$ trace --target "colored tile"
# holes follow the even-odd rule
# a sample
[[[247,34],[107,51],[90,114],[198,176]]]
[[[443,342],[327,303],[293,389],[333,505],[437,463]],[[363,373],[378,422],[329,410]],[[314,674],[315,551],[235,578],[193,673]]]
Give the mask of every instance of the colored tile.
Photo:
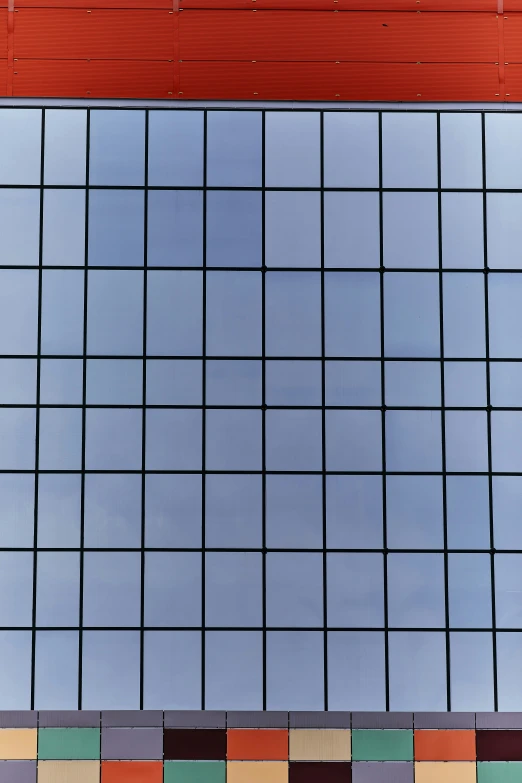
[[[352,729],[413,729],[413,713],[405,712],[353,712],[351,725]]]
[[[100,761],[40,761],[38,764],[38,783],[99,783],[100,773]]]
[[[163,758],[163,730],[159,728],[107,728],[102,730],[101,741],[101,749],[102,759],[115,760],[154,760]]]
[[[415,730],[414,739],[415,759],[421,761],[474,761],[476,757],[475,736],[475,731],[459,730]]]
[[[414,764],[411,762],[354,762],[352,765],[352,783],[414,783]]]
[[[37,758],[37,729],[0,729],[0,758],[6,760],[33,760]]]
[[[38,724],[40,728],[99,728],[100,724],[100,712],[92,711],[83,710],[79,711],[40,711]]]
[[[438,712],[434,713],[422,712],[416,712],[414,715],[414,721],[415,729],[462,729],[475,730],[475,714],[471,712]]]
[[[289,766],[289,783],[351,783],[352,779],[351,767],[350,763],[337,762],[333,763],[315,762],[292,762]]]
[[[239,761],[227,763],[227,783],[288,783],[288,763],[284,762],[244,762]]]
[[[103,727],[133,728],[140,727],[148,727],[155,728],[163,726],[163,713],[159,710],[115,710],[113,711],[103,711],[101,721]]]
[[[476,764],[468,762],[415,762],[415,783],[476,783]]]
[[[522,783],[522,762],[479,762],[477,765],[477,779],[478,783]]]
[[[227,733],[227,756],[228,760],[281,761],[288,759],[288,731],[283,729],[229,729]]]
[[[413,759],[413,731],[407,730],[352,730],[352,760],[357,761],[408,761]]]
[[[38,759],[75,760],[96,760],[100,758],[100,730],[93,728],[68,728],[60,729],[49,728],[38,730]]]
[[[289,717],[288,712],[276,711],[227,711],[227,728],[288,728]]]
[[[522,729],[522,712],[476,712],[476,729]]]
[[[289,713],[289,728],[316,729],[326,728],[333,729],[338,729],[342,728],[349,729],[351,726],[351,713],[343,711],[329,711],[325,712],[317,711],[294,711]]]
[[[476,735],[477,761],[522,761],[522,731],[518,730],[478,730]]]
[[[36,761],[0,761],[0,783],[36,783]]]
[[[22,711],[0,710],[0,728],[36,728],[38,724],[38,715],[37,711]]]
[[[297,761],[349,761],[351,757],[351,739],[349,730],[330,730],[296,729],[290,731],[289,744],[289,759]]]
[[[227,732],[223,729],[165,729],[164,734],[164,760],[226,760],[227,742]]]
[[[101,783],[163,783],[163,763],[155,761],[103,761],[101,765]]]
[[[225,762],[208,762],[202,761],[188,762],[165,762],[164,769],[164,783],[225,783],[226,777],[226,766]]]
[[[172,710],[164,712],[164,728],[226,728],[226,711],[215,711],[209,710],[199,711],[193,710],[183,711]]]

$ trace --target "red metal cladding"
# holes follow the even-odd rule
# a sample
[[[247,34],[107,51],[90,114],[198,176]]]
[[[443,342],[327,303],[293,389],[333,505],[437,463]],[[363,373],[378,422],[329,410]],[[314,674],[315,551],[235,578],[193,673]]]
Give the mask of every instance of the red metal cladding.
[[[173,10],[173,0],[14,0],[14,4],[16,9],[25,8],[66,8],[71,10],[76,9],[130,9],[153,10],[158,9],[169,10]]]
[[[233,10],[244,9],[269,10],[288,10],[292,11],[309,10],[376,11],[471,11],[494,12],[498,11],[498,0],[179,0],[180,8],[186,9]],[[522,0],[505,0],[505,3],[517,4],[522,11]]]
[[[504,46],[505,62],[510,63],[522,63],[522,15],[518,14],[513,14],[509,15],[504,15],[503,23],[504,41]],[[506,74],[509,67],[510,66],[506,66]]]
[[[382,101],[497,101],[502,100],[499,87],[498,70],[494,65],[456,64],[423,65],[378,63],[315,63],[219,63],[183,62],[180,71],[180,98],[189,99],[301,100]]]
[[[8,14],[7,9],[0,8],[0,58],[7,58],[8,40],[8,23],[7,25]],[[1,75],[0,78],[1,81]]]
[[[42,97],[133,98],[169,99],[174,97],[175,71],[173,63],[151,62],[133,62],[117,60],[76,61],[40,60],[22,60],[15,63],[15,73],[13,77],[13,95],[21,97],[36,96]]]
[[[187,11],[180,15],[180,60],[249,61],[304,61],[441,62],[498,62],[498,27],[495,15],[480,13],[468,14],[447,13],[427,14],[358,12],[348,14],[279,12],[207,11]]]
[[[124,59],[133,60],[168,60],[174,58],[174,29],[177,17],[167,11],[112,10],[26,9],[15,13],[14,44],[14,56],[21,59],[68,60],[88,58],[114,60]]]

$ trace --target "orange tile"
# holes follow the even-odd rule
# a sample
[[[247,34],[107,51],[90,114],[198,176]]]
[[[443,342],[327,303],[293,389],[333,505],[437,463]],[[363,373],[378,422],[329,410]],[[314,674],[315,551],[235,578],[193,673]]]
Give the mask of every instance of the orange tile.
[[[102,762],[102,772],[101,779],[102,783],[162,783],[163,779],[163,762],[141,762],[137,761],[121,762],[107,761],[109,762]]]
[[[227,756],[228,760],[280,761],[288,759],[288,730],[258,729],[229,729],[227,733]]]
[[[471,730],[415,730],[414,735],[414,751],[416,760],[425,761],[474,761],[476,757],[475,732]]]

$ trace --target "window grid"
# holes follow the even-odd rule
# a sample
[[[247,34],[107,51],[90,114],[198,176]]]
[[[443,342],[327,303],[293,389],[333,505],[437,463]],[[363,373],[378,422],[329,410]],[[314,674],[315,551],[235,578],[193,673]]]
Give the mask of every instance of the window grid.
[[[203,190],[203,266],[170,267],[193,272],[202,271],[202,353],[189,356],[147,354],[147,270],[166,271],[168,267],[147,266],[148,193],[171,188],[148,186],[149,111],[145,111],[145,186],[89,186],[90,109],[87,110],[86,186],[50,186],[44,183],[45,113],[43,109],[40,185],[7,187],[40,189],[39,266],[1,265],[2,269],[38,269],[38,353],[17,357],[36,360],[36,404],[1,403],[0,409],[20,408],[35,409],[36,421],[35,462],[35,495],[37,499],[40,474],[81,474],[80,597],[83,593],[85,552],[139,552],[141,560],[140,589],[140,626],[118,626],[118,631],[138,630],[140,638],[140,707],[144,707],[145,632],[158,629],[145,623],[145,552],[201,552],[204,566],[205,552],[260,552],[262,557],[262,625],[226,627],[240,631],[261,631],[263,640],[263,709],[269,706],[267,691],[267,631],[317,631],[323,633],[325,706],[328,710],[328,633],[333,631],[364,630],[384,634],[386,709],[390,709],[389,634],[398,631],[431,631],[445,633],[447,705],[451,709],[450,631],[491,633],[493,649],[494,709],[498,709],[494,554],[522,554],[522,549],[494,549],[493,480],[495,476],[521,476],[517,471],[493,471],[492,444],[491,365],[500,362],[519,363],[522,359],[490,357],[487,246],[487,193],[522,192],[514,189],[487,189],[485,114],[481,113],[483,189],[459,189],[441,188],[440,112],[428,111],[437,114],[437,188],[383,188],[382,118],[385,111],[379,112],[379,188],[327,188],[324,183],[324,111],[321,112],[321,178],[319,188],[265,187],[265,110],[262,139],[263,180],[260,188],[229,187],[225,190],[262,191],[262,267],[206,267],[207,191],[226,189],[207,185],[207,116],[211,109],[204,111],[204,171],[202,187],[180,186],[175,190]],[[306,547],[306,552],[322,554],[323,625],[305,627],[272,625],[267,622],[266,589],[266,563],[268,553],[292,553],[288,548],[267,546],[267,475],[294,475],[295,470],[273,470],[267,467],[266,448],[266,410],[316,410],[321,412],[321,470],[299,470],[300,475],[322,476],[322,548]],[[428,362],[440,365],[441,405],[392,406],[386,405],[386,363],[405,361],[405,357],[385,355],[385,314],[384,279],[391,269],[384,267],[383,194],[389,192],[435,192],[438,200],[439,270],[393,266],[393,272],[438,273],[440,349],[439,357],[407,357],[408,362]],[[89,271],[115,269],[108,266],[89,267],[89,190],[144,190],[144,267],[117,267],[118,271],[143,272],[143,355],[88,354],[87,313]],[[234,357],[239,361],[260,360],[262,375],[262,399],[260,405],[207,405],[207,365],[206,326],[207,270],[261,272],[262,355]],[[286,272],[321,273],[321,353],[310,356],[270,356],[270,362],[321,361],[321,405],[267,405],[266,397],[265,292],[267,270],[273,275]],[[47,189],[81,189],[86,193],[83,354],[49,354],[42,351],[42,283],[44,270],[78,270],[82,267],[43,265],[44,194]],[[121,409],[121,405],[87,404],[87,362],[93,358],[140,359],[143,366],[142,405],[124,405],[125,409],[142,411],[141,469],[124,471],[86,468],[87,410]],[[328,273],[337,272],[348,274],[359,271],[379,273],[381,356],[328,356],[326,348],[325,278]],[[60,408],[82,408],[81,471],[40,469],[40,410],[57,408],[54,404],[40,402],[41,361],[48,358],[83,360],[82,405],[64,404]],[[445,406],[445,363],[477,361],[485,364],[487,405],[473,407],[474,411],[485,411],[487,422],[487,470],[474,472],[446,470],[446,411],[468,411],[468,406]],[[321,201],[321,267],[265,267],[265,192],[286,190],[319,192]],[[328,191],[378,192],[380,268],[326,268],[324,257],[324,194]],[[328,625],[327,561],[328,553],[382,553],[384,573],[384,622],[382,627],[334,626]],[[85,476],[91,474],[133,474],[141,476],[141,547],[85,547]],[[387,554],[420,552],[444,555],[444,626],[390,626],[387,569]],[[207,475],[260,475],[262,479],[262,541],[260,547],[206,547],[205,480]],[[146,544],[146,475],[172,474],[202,475],[202,547],[151,547]],[[329,476],[369,475],[382,476],[383,506],[383,549],[327,547],[327,480]],[[442,476],[443,548],[422,548],[387,547],[387,476]],[[444,350],[444,303],[443,276],[461,273],[484,275],[485,292],[485,357],[446,357]],[[202,471],[146,469],[146,410],[194,409],[202,411]],[[326,413],[331,410],[379,410],[383,470],[327,470],[326,447]],[[386,412],[398,410],[440,411],[441,437],[441,472],[387,470]],[[207,410],[261,410],[261,439],[262,461],[260,470],[220,470],[206,468]],[[444,269],[442,243],[442,194],[448,192],[475,192],[483,195],[485,267],[481,268]],[[450,625],[448,553],[482,552],[491,558],[492,627],[458,628]],[[490,549],[473,550],[448,547],[447,476],[488,476],[489,494]],[[192,359],[202,361],[202,404],[147,405],[147,360],[151,360]],[[326,405],[326,363],[347,361],[380,362],[381,405]],[[36,631],[61,629],[37,625],[37,553],[56,551],[53,547],[38,547],[38,506],[35,502],[34,533],[32,626],[25,628],[32,632],[31,706],[35,704]],[[205,621],[205,566],[202,572],[201,626],[162,626],[162,630],[201,630],[202,704],[205,708],[206,631],[222,629]],[[79,618],[79,680],[78,707],[83,706],[81,685],[83,630],[96,628],[83,623],[83,605],[80,599]],[[0,469],[0,474],[33,474],[29,469]],[[495,406],[495,410],[520,411],[522,406]],[[521,270],[494,268],[496,273],[518,274]],[[24,547],[1,547],[6,552],[31,551]],[[498,634],[516,632],[517,628],[502,627]],[[23,627],[3,626],[3,630],[21,631]],[[63,547],[59,552],[77,552],[76,548]],[[231,358],[212,354],[212,360]],[[18,358],[6,353],[1,358]]]

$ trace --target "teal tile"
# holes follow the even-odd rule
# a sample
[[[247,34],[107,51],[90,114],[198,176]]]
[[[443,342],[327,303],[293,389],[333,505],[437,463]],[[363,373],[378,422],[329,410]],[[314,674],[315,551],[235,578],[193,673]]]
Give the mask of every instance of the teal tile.
[[[352,760],[357,761],[408,761],[413,760],[413,732],[409,730],[352,730]]]
[[[167,761],[164,765],[164,783],[225,783],[226,773],[226,764],[222,762],[189,761],[185,762],[177,761]]]
[[[478,783],[522,783],[522,762],[478,762],[477,766],[478,774]]]
[[[100,730],[93,728],[44,728],[38,730],[38,758],[44,760],[100,760]]]

